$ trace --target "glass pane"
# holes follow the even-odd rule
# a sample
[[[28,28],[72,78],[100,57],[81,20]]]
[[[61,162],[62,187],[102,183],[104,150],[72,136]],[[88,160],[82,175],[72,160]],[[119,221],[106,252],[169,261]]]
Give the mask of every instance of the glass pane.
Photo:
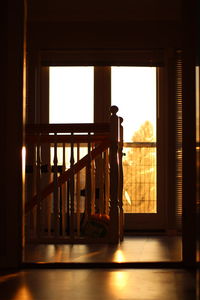
[[[49,81],[49,123],[93,123],[94,91],[94,67],[50,67],[49,72],[50,76]],[[58,146],[57,153],[58,165],[63,165],[63,148]],[[66,146],[65,148],[66,164],[66,168],[70,168],[70,148]],[[55,148],[51,147],[50,152],[50,157],[51,165],[53,165],[54,155],[54,149]],[[80,151],[80,158],[86,155],[87,149],[81,146]],[[76,159],[76,147],[73,153]]]
[[[119,108],[119,115],[123,117],[124,135],[124,151],[126,155],[123,160],[124,180],[124,184],[123,201],[125,213],[157,213],[157,206],[156,163],[156,68],[144,67],[112,67],[112,105],[117,105]]]
[[[50,102],[49,123],[88,123],[93,122],[93,106],[94,101],[93,97],[94,93],[94,67],[50,67]]]

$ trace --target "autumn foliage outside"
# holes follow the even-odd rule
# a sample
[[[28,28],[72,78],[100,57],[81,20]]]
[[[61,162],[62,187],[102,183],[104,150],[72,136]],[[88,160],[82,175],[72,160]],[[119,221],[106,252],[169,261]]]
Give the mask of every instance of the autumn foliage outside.
[[[125,213],[156,213],[156,145],[156,138],[154,134],[152,122],[146,120],[141,126],[138,131],[135,132],[132,138],[132,143],[124,143],[124,151],[126,155],[123,160],[124,184],[123,198],[124,210]]]

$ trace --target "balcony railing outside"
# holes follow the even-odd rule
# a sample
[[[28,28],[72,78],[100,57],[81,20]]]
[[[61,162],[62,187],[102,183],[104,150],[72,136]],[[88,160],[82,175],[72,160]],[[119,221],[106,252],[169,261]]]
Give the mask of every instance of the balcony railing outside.
[[[131,143],[124,143],[123,150],[125,155],[123,159],[124,186],[123,193],[123,207],[125,213],[157,213],[157,161],[156,157],[157,153],[156,146],[156,142],[133,142]],[[84,177],[85,179],[84,171],[86,170],[82,170],[82,174],[80,177],[80,181],[81,187],[83,190],[85,186]],[[60,154],[61,148],[58,148],[58,161],[62,166],[62,155]],[[81,213],[84,209],[84,196],[81,196]],[[81,158],[85,154],[87,149],[83,146],[81,149]],[[69,157],[68,153],[70,151],[69,147],[66,147],[66,157]],[[53,147],[50,153],[53,161]]]
[[[130,143],[124,143],[123,151],[125,155],[123,159],[124,184],[123,197],[123,207],[125,213],[157,213],[157,161],[156,154],[157,156],[156,142],[134,142]]]

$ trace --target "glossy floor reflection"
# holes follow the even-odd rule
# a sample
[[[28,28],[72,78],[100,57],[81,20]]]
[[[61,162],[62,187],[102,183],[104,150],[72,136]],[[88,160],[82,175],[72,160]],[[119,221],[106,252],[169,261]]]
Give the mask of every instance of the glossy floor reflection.
[[[126,237],[123,242],[118,245],[90,244],[92,245],[32,245],[26,246],[24,253],[24,262],[89,262],[136,262],[173,261],[181,261],[181,237],[151,236],[152,237]]]
[[[136,300],[192,300],[196,299],[197,288],[196,287],[196,273],[193,271],[167,269],[167,270],[158,269],[150,270],[152,269],[116,270],[87,270],[28,270],[9,275],[0,276],[0,300],[64,300],[68,299],[73,300]]]

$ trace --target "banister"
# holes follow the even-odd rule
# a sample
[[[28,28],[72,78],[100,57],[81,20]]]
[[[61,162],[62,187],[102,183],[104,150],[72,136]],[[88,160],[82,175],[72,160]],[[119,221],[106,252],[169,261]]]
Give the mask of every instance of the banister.
[[[87,154],[70,168],[62,173],[58,178],[58,185],[59,187],[65,182],[69,179],[73,177],[73,176],[87,165],[88,161],[90,158],[88,154]],[[35,195],[30,201],[25,204],[25,212],[26,214],[37,204],[53,192],[54,184],[54,182],[51,182],[42,190],[40,195]],[[90,154],[92,160],[94,159],[108,148],[110,143],[109,141],[104,141],[106,142],[102,143],[92,150]]]
[[[25,128],[26,132],[27,133],[31,133],[35,134],[42,133],[42,134],[47,133],[69,133],[73,132],[82,133],[89,133],[87,132],[94,133],[104,133],[109,132],[110,128],[110,123],[73,123],[69,124],[27,124]]]
[[[89,136],[85,134],[86,135],[50,135],[46,134],[41,135],[27,134],[25,138],[26,143],[37,143],[39,139],[40,143],[60,143],[71,144],[72,142],[75,143],[88,143],[88,141],[93,142],[100,142],[108,138],[109,137],[109,133],[105,133],[103,134],[93,134]]]
[[[91,215],[100,214],[104,214],[109,215],[109,224],[107,232],[106,240],[113,243],[117,243],[123,236],[123,232],[121,228],[123,224],[122,188],[123,184],[122,155],[123,140],[122,119],[117,114],[118,108],[114,106],[110,108],[111,115],[109,123],[65,124],[26,124],[26,139],[28,157],[27,161],[37,167],[37,174],[33,172],[34,177],[29,177],[32,186],[35,187],[35,179],[39,181],[33,197],[25,202],[25,214],[31,213],[27,216],[30,221],[32,231],[30,231],[32,238],[45,238],[61,239],[70,238],[70,242],[74,242],[78,235],[80,239],[92,236],[83,228],[88,221]],[[53,173],[53,180],[51,174],[42,174],[41,167],[43,160],[50,166],[52,155],[54,156]],[[61,147],[61,153],[59,149],[59,160],[62,153],[62,172],[59,172],[57,149]],[[85,199],[80,201],[80,195],[81,185],[85,185],[86,192]],[[80,147],[85,147],[89,153],[80,159]],[[66,151],[67,153],[67,166],[70,161],[70,168],[66,170]],[[97,188],[100,190],[99,197],[94,193]],[[40,232],[36,232],[35,227],[35,223]],[[81,219],[82,209],[83,211],[84,220]],[[83,175],[80,186],[80,175],[84,174]],[[40,225],[38,220],[44,217]],[[79,172],[84,168],[83,174]],[[40,159],[38,152],[42,154]],[[76,155],[78,161],[75,163]],[[39,161],[36,160],[36,153]],[[46,206],[48,209],[46,215]],[[53,152],[50,150],[54,148]]]

